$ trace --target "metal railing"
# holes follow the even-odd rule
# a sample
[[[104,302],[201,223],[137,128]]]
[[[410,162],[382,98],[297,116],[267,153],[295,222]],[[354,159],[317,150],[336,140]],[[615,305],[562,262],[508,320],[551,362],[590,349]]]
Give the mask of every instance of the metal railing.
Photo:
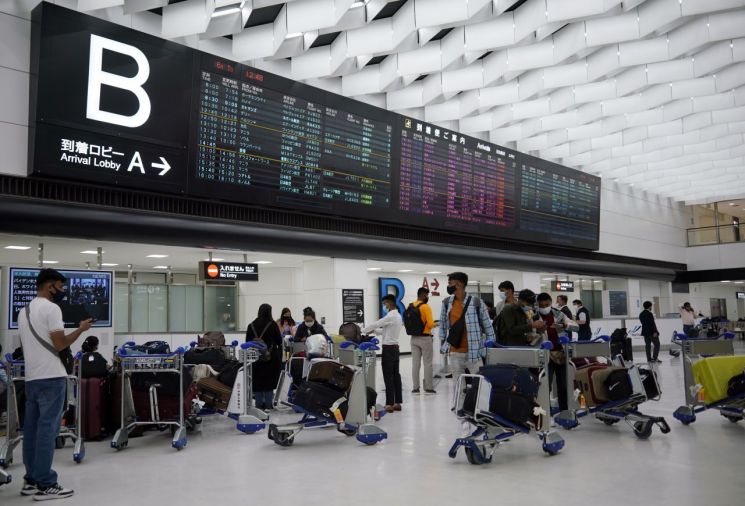
[[[732,243],[741,242],[745,242],[745,224],[736,225],[728,224],[726,225],[703,227],[687,229],[687,246],[695,246]]]

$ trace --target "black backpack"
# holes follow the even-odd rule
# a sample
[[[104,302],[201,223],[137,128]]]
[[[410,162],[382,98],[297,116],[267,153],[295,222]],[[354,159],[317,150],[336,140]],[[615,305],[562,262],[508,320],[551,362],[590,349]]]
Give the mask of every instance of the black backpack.
[[[611,372],[603,383],[607,390],[609,400],[614,401],[618,401],[630,397],[633,392],[629,376],[627,370],[623,369],[619,369]]]
[[[744,373],[733,376],[728,382],[728,388],[727,393],[729,397],[745,394],[745,373]]]
[[[406,309],[403,316],[403,320],[406,332],[409,336],[419,336],[423,335],[425,326],[424,322],[422,321],[421,314],[419,307],[411,303]]]

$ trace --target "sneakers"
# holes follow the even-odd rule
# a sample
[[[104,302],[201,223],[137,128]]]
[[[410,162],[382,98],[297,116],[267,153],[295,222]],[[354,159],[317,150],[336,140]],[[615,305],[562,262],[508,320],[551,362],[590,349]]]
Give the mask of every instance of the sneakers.
[[[434,389],[425,389],[425,394],[428,395],[433,395],[437,393]]]
[[[24,496],[32,496],[39,492],[39,490],[36,484],[24,480],[23,486],[21,491],[21,495]]]
[[[412,389],[411,393],[414,394],[420,394],[420,389],[418,388],[414,388],[416,389]]]
[[[58,499],[63,499],[68,498],[73,496],[74,492],[73,490],[63,488],[60,484],[56,484],[39,491],[33,496],[34,501],[42,501]]]

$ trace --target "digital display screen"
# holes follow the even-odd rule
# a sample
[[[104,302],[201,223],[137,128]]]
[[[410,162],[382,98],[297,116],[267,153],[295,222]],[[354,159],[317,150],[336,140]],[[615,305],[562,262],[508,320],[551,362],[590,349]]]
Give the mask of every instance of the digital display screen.
[[[377,119],[381,111],[370,116],[356,102],[316,91],[318,97],[297,96],[298,86],[289,92],[286,80],[237,63],[229,62],[204,55],[199,73],[199,106],[197,126],[196,179],[191,189],[197,193],[206,186],[244,196],[248,200],[259,197],[267,204],[284,204],[325,208],[331,210],[347,207],[387,209],[391,207],[393,125],[389,121]]]
[[[112,327],[111,311],[112,299],[112,273],[107,271],[59,271],[67,280],[65,285],[66,295],[63,301],[59,304],[62,311],[65,327],[76,328],[83,319],[94,318],[93,327]],[[10,268],[9,297],[9,329],[18,329],[18,314],[37,296],[36,281],[40,269]]]
[[[323,217],[363,220],[381,225],[415,226],[435,233],[445,231],[489,238],[591,250],[599,247],[600,178],[396,113],[48,3],[43,2],[33,10],[31,58],[29,174],[36,176],[71,179],[217,200],[266,209],[281,209]]]

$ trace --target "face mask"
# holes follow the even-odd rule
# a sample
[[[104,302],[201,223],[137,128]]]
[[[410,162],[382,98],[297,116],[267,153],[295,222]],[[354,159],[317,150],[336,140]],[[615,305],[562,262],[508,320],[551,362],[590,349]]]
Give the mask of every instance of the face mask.
[[[305,325],[308,327],[312,327],[314,325],[315,321],[313,320],[309,321],[305,321]]]
[[[506,293],[504,292],[499,292],[499,297],[500,301],[505,301],[507,297]]]
[[[457,289],[453,286],[448,285],[446,290],[449,295],[453,295]]]
[[[522,309],[525,313],[529,313],[530,312],[532,308],[529,306],[523,306]]]
[[[57,290],[55,287],[55,291],[52,295],[52,300],[55,304],[59,304],[63,301],[66,296],[66,292],[65,292],[61,290]]]
[[[577,311],[580,309],[580,306],[575,305],[573,306],[576,312]]]
[[[545,316],[546,315],[550,314],[551,310],[550,306],[545,308],[539,308],[538,310],[540,314]]]

